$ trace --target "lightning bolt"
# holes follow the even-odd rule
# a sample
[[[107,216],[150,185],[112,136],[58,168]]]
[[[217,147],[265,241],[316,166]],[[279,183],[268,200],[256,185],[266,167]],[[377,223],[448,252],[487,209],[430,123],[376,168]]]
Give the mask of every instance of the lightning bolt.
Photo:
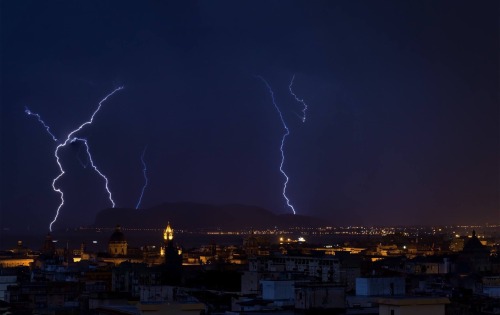
[[[78,141],[82,142],[85,146],[88,157],[88,162],[89,160],[90,165],[105,181],[105,187],[106,189],[113,208],[115,207],[115,202],[113,201],[111,192],[109,188],[109,182],[106,176],[96,167],[92,158],[87,140],[83,138],[79,138],[75,137],[69,142],[72,143]]]
[[[143,174],[145,182],[140,195],[138,202],[136,206],[136,209],[139,209],[144,193],[145,190],[148,184],[147,169],[147,167],[144,158],[146,152],[147,146],[146,146],[143,151],[141,156],[141,160],[143,167]]]
[[[293,75],[289,87],[290,92],[297,102],[302,103],[304,107],[303,108],[302,110],[303,114],[301,118],[303,123],[306,121],[306,111],[308,107],[306,103],[305,103],[303,99],[299,99],[294,92],[293,93],[292,86],[294,81],[295,75]]]
[[[43,125],[46,130],[55,142],[57,142],[58,141],[56,137],[51,133],[50,128],[41,118],[41,117],[39,114],[32,112],[26,107],[25,108],[25,113],[30,116],[33,116],[37,117],[38,121]]]
[[[275,100],[274,93],[271,87],[267,81],[261,76],[255,76],[263,81],[268,89],[272,99],[272,102],[279,115],[285,131],[282,138],[280,149],[281,153],[281,158],[282,156],[280,167],[280,171],[285,178],[283,189],[283,197],[285,198],[287,206],[292,210],[293,214],[297,214],[294,208],[286,194],[286,190],[289,178],[285,172],[284,173],[283,167],[285,159],[284,150],[284,145],[286,138],[290,133],[289,129],[286,124],[282,114]]]
[[[115,203],[112,198],[111,193],[108,186],[108,179],[97,168],[92,160],[87,140],[75,137],[73,135],[81,130],[87,125],[92,124],[93,120],[95,116],[99,111],[103,103],[111,96],[123,88],[124,87],[119,87],[104,97],[99,103],[98,107],[93,113],[90,119],[82,124],[77,128],[68,134],[65,141],[57,146],[54,153],[55,158],[60,170],[60,174],[52,180],[52,187],[55,192],[59,193],[61,201],[57,209],[56,214],[54,218],[51,222],[49,226],[49,230],[52,231],[52,225],[56,222],[59,215],[60,211],[64,204],[64,194],[61,189],[56,187],[56,183],[65,173],[65,172],[60,161],[60,158],[58,154],[59,150],[64,147],[69,143],[73,143],[76,141],[80,141],[85,144],[87,153],[92,167],[99,175],[105,179],[105,186],[109,196],[109,199],[114,209]]]
[[[103,102],[104,102],[111,96],[115,93],[124,87],[119,87],[113,91],[103,98],[99,103],[98,107],[93,113],[90,119],[79,126],[79,127],[68,134],[64,143],[58,145],[56,149],[54,154],[61,173],[53,180],[52,185],[54,191],[60,194],[61,202],[57,209],[56,214],[53,220],[49,226],[49,230],[52,231],[52,225],[56,222],[60,212],[60,210],[64,204],[64,194],[60,188],[56,188],[56,183],[58,179],[62,177],[65,173],[62,167],[58,153],[59,149],[66,146],[68,143],[72,143],[76,141],[83,141],[86,146],[88,156],[91,164],[94,169],[101,177],[105,178],[106,185],[105,186],[107,191],[113,208],[115,207],[115,203],[112,198],[111,193],[108,186],[108,180],[97,168],[94,164],[91,158],[90,151],[86,140],[77,138],[72,136],[79,131],[84,127],[92,123],[95,116],[101,108]]]

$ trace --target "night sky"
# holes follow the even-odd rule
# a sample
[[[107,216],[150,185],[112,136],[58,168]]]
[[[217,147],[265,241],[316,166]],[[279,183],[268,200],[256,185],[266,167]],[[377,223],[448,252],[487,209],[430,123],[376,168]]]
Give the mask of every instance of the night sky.
[[[335,225],[483,224],[500,222],[499,191],[500,160],[499,99],[499,1],[54,1],[11,1],[1,1],[1,181],[1,226],[46,230],[59,204],[59,195],[51,189],[52,180],[59,172],[53,153],[57,145],[33,116],[25,115],[25,106],[40,115],[60,140],[91,116],[101,99],[120,85],[125,87],[105,102],[92,123],[76,135],[87,139],[96,165],[107,177],[117,207],[135,208],[144,181],[140,157],[145,147],[149,181],[141,206],[150,207],[165,202],[187,201],[218,204],[237,203],[260,206],[278,213],[291,213],[281,193],[284,179],[279,170],[281,155],[279,148],[284,129],[266,86],[256,76],[261,75],[269,82],[290,131],[285,143],[285,170],[290,178],[287,194],[299,214],[323,217]],[[84,147],[79,142],[59,150],[66,174],[56,184],[64,191],[66,202],[55,228],[93,223],[96,212],[110,206],[101,177],[78,161],[86,162]],[[305,124],[299,118],[302,108],[287,89],[294,74],[294,92],[309,105]]]

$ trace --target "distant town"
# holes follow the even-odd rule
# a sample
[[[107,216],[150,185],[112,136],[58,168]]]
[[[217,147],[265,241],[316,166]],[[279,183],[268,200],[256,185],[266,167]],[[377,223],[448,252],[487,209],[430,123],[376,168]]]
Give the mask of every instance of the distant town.
[[[334,226],[257,229],[252,228],[229,230],[224,228],[176,229],[175,222],[166,222],[163,229],[119,226],[111,227],[83,227],[39,235],[37,244],[12,237],[3,237],[0,259],[0,310],[2,314],[261,314],[318,314],[500,314],[500,225],[473,226],[399,227]],[[5,229],[3,235],[10,235]]]

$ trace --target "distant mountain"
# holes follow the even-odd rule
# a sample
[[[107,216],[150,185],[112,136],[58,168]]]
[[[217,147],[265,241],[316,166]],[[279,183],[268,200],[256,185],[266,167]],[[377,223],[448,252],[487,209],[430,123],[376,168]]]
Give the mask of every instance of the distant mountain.
[[[94,225],[97,227],[112,227],[118,224],[129,227],[146,228],[163,228],[169,221],[178,229],[208,229],[221,228],[226,230],[231,229],[260,228],[287,228],[296,226],[307,227],[314,227],[327,225],[322,219],[307,216],[287,214],[278,215],[261,207],[235,204],[219,205],[213,205],[183,202],[181,203],[166,203],[147,209],[139,209],[115,208],[102,210],[97,214]]]

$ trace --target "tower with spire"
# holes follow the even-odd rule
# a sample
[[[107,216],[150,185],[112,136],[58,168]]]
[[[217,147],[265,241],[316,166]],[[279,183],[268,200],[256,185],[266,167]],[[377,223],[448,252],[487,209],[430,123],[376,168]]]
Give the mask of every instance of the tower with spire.
[[[174,232],[170,225],[169,221],[167,224],[167,226],[164,231],[164,236],[163,236],[165,244],[170,241],[173,241],[173,232]]]
[[[168,222],[163,234],[164,247],[163,250],[164,257],[163,272],[163,280],[164,284],[175,285],[179,285],[181,280],[182,264],[182,258],[180,249],[175,246],[174,241],[174,231],[169,222]]]

